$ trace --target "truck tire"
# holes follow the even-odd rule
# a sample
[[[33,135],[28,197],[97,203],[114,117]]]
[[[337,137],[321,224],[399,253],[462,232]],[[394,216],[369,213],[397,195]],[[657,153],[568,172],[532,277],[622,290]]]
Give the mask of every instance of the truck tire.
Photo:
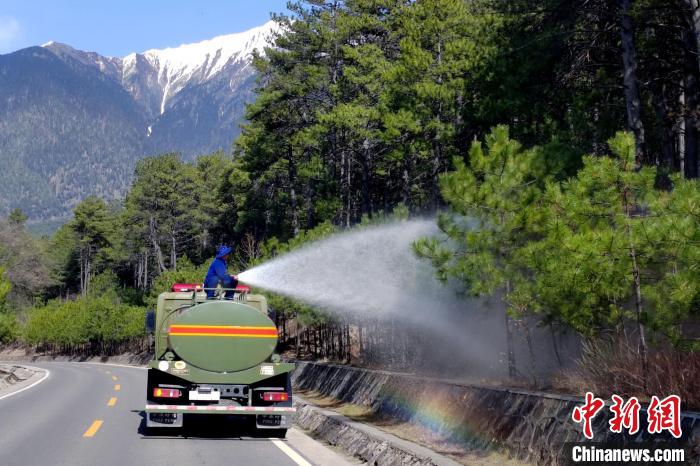
[[[144,431],[144,436],[148,437],[155,436],[159,436],[172,435],[173,428],[153,427],[146,427]]]
[[[258,428],[256,424],[256,416],[247,416],[245,423],[245,428],[248,433],[256,437],[281,438],[286,438],[287,429],[285,428],[272,429],[266,428]]]
[[[269,429],[264,430],[261,430],[265,435],[271,438],[277,438],[282,439],[286,437],[287,429]]]

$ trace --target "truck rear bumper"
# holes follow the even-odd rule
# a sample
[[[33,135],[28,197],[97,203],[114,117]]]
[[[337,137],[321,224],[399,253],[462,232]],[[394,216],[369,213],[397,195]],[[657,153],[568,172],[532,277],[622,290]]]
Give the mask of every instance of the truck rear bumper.
[[[271,406],[267,407],[249,406],[238,406],[196,405],[167,405],[147,404],[145,408],[145,413],[181,413],[204,414],[235,414],[246,415],[269,414],[292,414],[296,412],[296,407],[279,407]]]

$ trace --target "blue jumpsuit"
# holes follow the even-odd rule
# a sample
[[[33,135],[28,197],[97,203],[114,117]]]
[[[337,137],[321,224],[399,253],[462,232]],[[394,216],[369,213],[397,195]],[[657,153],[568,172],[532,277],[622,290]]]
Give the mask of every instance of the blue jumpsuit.
[[[236,288],[238,281],[228,274],[226,261],[218,255],[211,264],[204,280],[204,288],[216,288],[220,282],[223,288]],[[209,298],[214,297],[214,290],[206,290],[207,296]],[[233,297],[234,292],[232,290],[226,292],[225,297],[229,298]]]

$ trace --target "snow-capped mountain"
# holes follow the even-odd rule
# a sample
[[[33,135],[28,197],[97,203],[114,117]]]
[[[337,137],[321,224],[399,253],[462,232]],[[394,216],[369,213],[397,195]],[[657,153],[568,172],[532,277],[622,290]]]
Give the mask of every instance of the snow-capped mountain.
[[[273,21],[244,32],[220,36],[200,42],[130,54],[124,57],[109,57],[76,49],[68,45],[54,42],[0,56],[0,164],[7,168],[0,172],[0,216],[15,207],[20,207],[34,218],[45,218],[65,215],[80,199],[92,193],[109,199],[121,196],[127,187],[136,161],[143,156],[167,152],[180,152],[186,158],[223,149],[228,151],[239,132],[247,103],[253,99],[255,71],[251,64],[253,50],[263,51],[278,28]]]
[[[237,75],[254,72],[249,68],[251,55],[256,50],[263,52],[273,34],[279,30],[275,22],[269,21],[263,25],[244,32],[220,36],[200,42],[162,49],[153,49],[140,53],[132,53],[123,58],[102,56],[94,52],[85,52],[57,42],[50,42],[42,46],[59,56],[68,56],[86,65],[96,67],[99,71],[121,83],[126,90],[153,116],[164,114],[174,96],[188,86],[201,84],[214,79],[220,74],[235,69]],[[232,91],[240,79],[232,82]]]
[[[149,87],[161,95],[159,113],[163,114],[173,96],[189,85],[203,83],[214,78],[227,69],[241,65],[239,71],[244,73],[250,62],[250,57],[254,50],[263,51],[272,32],[276,30],[276,24],[271,21],[261,26],[241,33],[220,36],[198,43],[182,45],[174,48],[154,49],[139,54],[133,53],[122,59],[122,81],[127,89],[136,94],[135,77],[140,77],[146,69],[152,74]]]

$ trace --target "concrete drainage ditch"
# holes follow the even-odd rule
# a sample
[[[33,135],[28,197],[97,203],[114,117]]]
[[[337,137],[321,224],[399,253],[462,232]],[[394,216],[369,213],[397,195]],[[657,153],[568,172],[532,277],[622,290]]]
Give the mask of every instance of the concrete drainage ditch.
[[[565,462],[564,443],[584,440],[580,426],[571,420],[572,409],[583,402],[583,398],[523,390],[465,385],[408,375],[362,369],[345,366],[298,361],[292,380],[296,388],[315,392],[337,400],[368,408],[373,413],[426,427],[437,436],[463,445],[466,449],[476,451],[495,450],[507,452],[511,457],[536,464],[561,464]],[[677,441],[668,435],[649,435],[646,431],[646,414],[644,410],[640,413],[640,432],[632,438],[610,432],[608,428],[609,412],[604,409],[594,420],[593,426],[595,442],[617,443],[662,442],[686,447],[691,455],[690,464],[700,464],[700,413],[683,412],[681,424],[684,435]]]

